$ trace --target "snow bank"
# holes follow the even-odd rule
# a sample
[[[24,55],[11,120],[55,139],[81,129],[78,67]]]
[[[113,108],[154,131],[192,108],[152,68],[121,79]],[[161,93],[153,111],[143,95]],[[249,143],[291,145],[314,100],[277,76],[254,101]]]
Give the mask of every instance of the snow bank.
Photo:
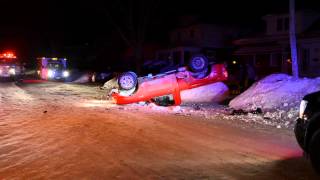
[[[301,79],[295,79],[288,75],[284,74],[273,74],[252,85],[249,89],[234,99],[230,102],[229,106],[234,109],[253,110],[260,108],[265,112],[283,111],[285,112],[294,111],[290,113],[293,113],[298,109],[301,99],[307,94],[320,90],[320,78],[312,79],[305,78]]]
[[[108,93],[111,89],[118,88],[119,88],[117,77],[115,77],[106,82],[104,84],[102,87],[102,89],[104,89],[108,90]]]
[[[83,83],[87,83],[91,82],[91,75],[88,73],[84,73],[86,74],[82,74],[80,77],[73,81],[73,83],[81,83],[79,84]]]
[[[217,82],[219,83],[215,83],[200,87],[187,90],[181,91],[181,98],[183,103],[213,103],[220,102],[226,99],[226,98],[228,94],[228,87],[223,83],[221,82]]]

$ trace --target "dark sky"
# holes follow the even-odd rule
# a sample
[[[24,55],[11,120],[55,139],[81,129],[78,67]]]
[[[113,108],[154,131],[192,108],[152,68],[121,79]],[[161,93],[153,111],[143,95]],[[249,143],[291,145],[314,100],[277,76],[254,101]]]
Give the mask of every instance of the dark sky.
[[[33,55],[39,53],[44,49],[56,46],[62,46],[81,45],[85,43],[108,42],[121,41],[121,37],[114,33],[114,27],[110,24],[103,11],[111,7],[107,1],[87,0],[88,1],[80,0],[45,0],[39,1],[31,0],[27,1],[15,0],[0,0],[0,15],[1,19],[0,28],[0,49],[15,49],[27,55]],[[261,16],[270,12],[278,12],[287,11],[288,4],[288,0],[224,0],[220,1],[212,0],[183,1],[177,0],[159,0],[159,4],[153,12],[148,35],[155,37],[159,35],[159,37],[166,36],[166,31],[176,25],[176,17],[183,15],[195,15],[217,23],[250,26],[259,21]],[[297,0],[297,8],[311,8],[320,11],[320,5],[319,0]],[[113,14],[115,21],[121,19],[122,13]]]

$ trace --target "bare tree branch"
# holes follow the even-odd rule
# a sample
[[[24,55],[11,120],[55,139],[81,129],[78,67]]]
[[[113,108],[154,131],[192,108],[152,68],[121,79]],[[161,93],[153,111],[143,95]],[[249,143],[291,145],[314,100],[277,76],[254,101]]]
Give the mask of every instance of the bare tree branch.
[[[105,13],[110,22],[115,28],[120,35],[121,37],[125,42],[128,46],[133,47],[133,45],[129,39],[130,38],[127,38],[125,34],[120,27],[120,26],[115,23],[112,17],[108,11],[105,11]]]

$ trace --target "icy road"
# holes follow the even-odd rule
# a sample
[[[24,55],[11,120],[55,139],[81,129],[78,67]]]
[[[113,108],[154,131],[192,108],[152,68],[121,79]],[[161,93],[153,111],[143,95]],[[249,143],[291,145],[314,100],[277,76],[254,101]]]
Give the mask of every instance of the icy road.
[[[0,83],[0,179],[317,179],[308,162],[302,157],[302,153],[295,141],[291,130],[271,128],[261,128],[242,123],[228,122],[217,119],[209,119],[199,116],[145,110],[143,107],[135,106],[134,108],[113,105],[103,100],[105,94],[97,87],[71,84],[30,82],[19,86],[12,83]]]

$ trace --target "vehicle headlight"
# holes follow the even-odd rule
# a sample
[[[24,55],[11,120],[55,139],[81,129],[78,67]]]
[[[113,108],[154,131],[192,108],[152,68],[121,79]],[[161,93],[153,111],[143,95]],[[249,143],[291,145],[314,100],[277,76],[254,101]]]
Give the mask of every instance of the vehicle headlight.
[[[69,77],[70,73],[67,71],[63,71],[63,77]]]
[[[47,74],[49,78],[53,78],[54,76],[54,71],[49,69],[47,73]]]
[[[306,106],[307,108],[308,101],[304,100],[302,100],[300,104],[299,117],[301,119],[305,119],[306,118],[304,112],[305,114]]]
[[[9,74],[14,75],[16,74],[16,70],[14,68],[10,68],[9,70]]]

